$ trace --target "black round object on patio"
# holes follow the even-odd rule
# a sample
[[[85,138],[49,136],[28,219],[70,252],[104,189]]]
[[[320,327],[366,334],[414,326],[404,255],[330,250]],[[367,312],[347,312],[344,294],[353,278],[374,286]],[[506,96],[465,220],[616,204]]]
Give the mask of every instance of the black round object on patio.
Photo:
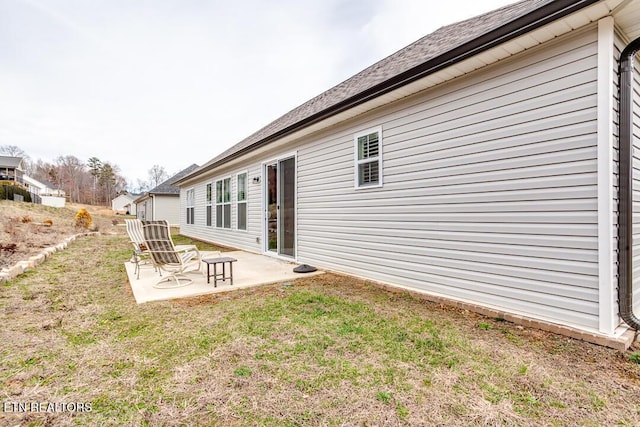
[[[304,264],[294,268],[293,271],[297,273],[308,273],[312,272],[317,271],[317,268],[314,267],[306,264]]]

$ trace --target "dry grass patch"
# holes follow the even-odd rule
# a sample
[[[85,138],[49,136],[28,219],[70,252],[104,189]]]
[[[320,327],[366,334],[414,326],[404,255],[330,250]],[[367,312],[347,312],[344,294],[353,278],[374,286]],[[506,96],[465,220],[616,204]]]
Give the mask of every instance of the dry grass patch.
[[[627,360],[627,354],[434,304],[406,293],[387,291],[364,281],[328,274],[257,288],[178,301],[135,305],[122,264],[131,254],[123,236],[93,236],[77,240],[65,251],[57,254],[34,271],[0,287],[0,341],[0,392],[5,402],[91,402],[91,413],[4,413],[2,424],[17,425],[288,425],[640,425],[640,366]]]
[[[60,243],[67,237],[87,231],[87,229],[76,226],[75,216],[79,209],[85,208],[92,214],[94,223],[90,231],[100,231],[104,233],[124,233],[123,227],[116,227],[112,221],[117,218],[110,212],[100,208],[69,204],[64,208],[57,208],[23,202],[0,200],[0,268],[9,267],[17,262],[38,254],[45,248]]]

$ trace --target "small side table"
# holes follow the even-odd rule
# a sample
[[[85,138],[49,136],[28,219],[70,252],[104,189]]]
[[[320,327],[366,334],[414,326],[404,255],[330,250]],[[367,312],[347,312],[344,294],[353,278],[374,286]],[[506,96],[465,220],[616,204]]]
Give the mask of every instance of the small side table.
[[[213,277],[214,279],[214,287],[217,287],[217,281],[219,280],[226,281],[226,279],[230,279],[230,284],[233,285],[233,276],[232,263],[237,261],[237,259],[229,257],[219,257],[217,258],[208,258],[201,260],[207,264],[207,283],[210,283],[210,278]],[[217,264],[222,264],[222,273],[217,273]],[[227,262],[229,265],[229,276],[226,276],[226,272],[225,265]],[[213,265],[213,274],[210,274],[210,266]]]

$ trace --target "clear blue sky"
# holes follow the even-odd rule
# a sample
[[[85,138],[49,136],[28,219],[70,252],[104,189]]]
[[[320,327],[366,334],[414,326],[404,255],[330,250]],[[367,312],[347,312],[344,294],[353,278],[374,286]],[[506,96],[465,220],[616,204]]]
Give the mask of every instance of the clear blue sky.
[[[0,0],[0,145],[17,145],[34,160],[54,161],[59,155],[74,155],[83,161],[93,156],[117,164],[131,185],[148,178],[147,171],[156,163],[172,174],[194,163],[201,164],[293,108],[437,28],[509,4],[510,0],[454,1],[406,0],[287,0],[283,1],[129,0]]]

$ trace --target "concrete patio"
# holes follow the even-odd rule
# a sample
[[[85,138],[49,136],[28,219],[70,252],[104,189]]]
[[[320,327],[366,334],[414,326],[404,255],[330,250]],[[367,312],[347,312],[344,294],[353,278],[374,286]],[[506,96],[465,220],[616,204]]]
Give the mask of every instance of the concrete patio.
[[[292,272],[298,264],[267,256],[240,251],[222,252],[222,255],[238,259],[233,264],[233,287],[229,280],[223,281],[218,280],[217,287],[214,287],[213,278],[207,284],[206,271],[206,264],[202,263],[200,271],[191,272],[186,274],[188,278],[193,279],[193,283],[180,287],[165,289],[159,289],[154,287],[160,277],[151,265],[141,265],[140,278],[136,279],[135,264],[131,262],[126,262],[125,267],[134,297],[138,304],[154,301],[159,301],[190,297],[249,288],[265,284],[289,281],[299,278],[324,273],[320,271],[303,274]],[[202,258],[217,257],[218,253],[202,251]]]

